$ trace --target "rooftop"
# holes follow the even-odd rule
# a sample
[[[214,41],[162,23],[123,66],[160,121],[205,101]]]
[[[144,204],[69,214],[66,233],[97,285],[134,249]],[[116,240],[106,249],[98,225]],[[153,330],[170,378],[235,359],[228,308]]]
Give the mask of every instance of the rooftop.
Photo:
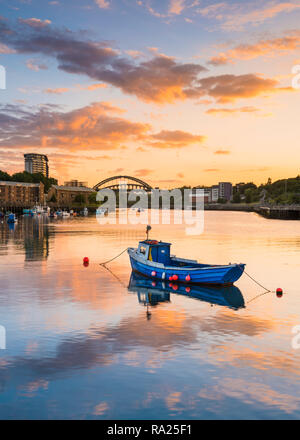
[[[58,190],[70,191],[75,192],[75,191],[80,192],[95,192],[92,188],[84,187],[65,186],[59,185],[52,185],[52,187]]]
[[[22,182],[4,181],[0,181],[0,186],[14,186],[31,187],[39,187],[40,185],[40,183],[30,183]]]

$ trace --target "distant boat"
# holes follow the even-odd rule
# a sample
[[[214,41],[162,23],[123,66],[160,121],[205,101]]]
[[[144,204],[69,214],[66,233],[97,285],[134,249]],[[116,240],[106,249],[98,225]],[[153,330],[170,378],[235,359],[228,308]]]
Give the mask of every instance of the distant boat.
[[[63,211],[61,215],[62,215],[63,219],[64,218],[70,217],[70,212],[64,211]]]
[[[16,223],[17,221],[17,219],[14,213],[10,213],[7,218],[7,223],[12,224]]]
[[[88,216],[89,211],[88,210],[86,207],[83,209],[84,210],[79,213],[84,216]]]
[[[231,285],[240,278],[244,271],[245,264],[236,264],[220,265],[202,264],[194,260],[179,258],[170,255],[170,250],[171,244],[160,241],[147,239],[139,242],[138,248],[128,248],[128,252],[130,259],[132,270],[150,278],[169,281],[174,281],[180,283],[220,285]]]
[[[239,288],[235,286],[229,286],[225,287],[221,286],[215,287],[200,285],[202,286],[183,284],[179,284],[161,281],[159,280],[155,281],[136,273],[132,272],[128,288],[129,291],[137,293],[139,302],[145,305],[149,304],[149,305],[154,306],[162,302],[170,302],[170,294],[177,294],[212,304],[224,306],[234,309],[244,308],[245,304],[243,296]]]
[[[107,208],[103,208],[99,207],[98,209],[97,207],[96,214],[97,215],[102,215],[108,213],[108,209]]]

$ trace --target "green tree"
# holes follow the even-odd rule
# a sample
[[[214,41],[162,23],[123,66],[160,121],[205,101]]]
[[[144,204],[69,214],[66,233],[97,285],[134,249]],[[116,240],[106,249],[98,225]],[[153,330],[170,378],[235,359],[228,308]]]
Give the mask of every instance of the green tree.
[[[9,181],[11,180],[11,176],[7,173],[3,171],[0,170],[0,181]]]
[[[19,172],[12,175],[11,179],[12,181],[30,183],[34,183],[33,175],[30,173],[26,171],[22,171],[24,172]]]
[[[245,197],[246,195],[245,199],[246,203],[251,203],[253,200],[253,194],[251,188],[248,188],[245,192]]]
[[[232,202],[235,203],[241,203],[241,197],[239,192],[238,192],[234,194]]]
[[[78,194],[74,199],[74,202],[82,204],[85,202],[85,199],[83,195],[82,194]]]
[[[95,204],[97,203],[96,196],[97,198],[97,193],[95,192],[96,193],[92,193],[88,196],[88,200],[90,204]]]

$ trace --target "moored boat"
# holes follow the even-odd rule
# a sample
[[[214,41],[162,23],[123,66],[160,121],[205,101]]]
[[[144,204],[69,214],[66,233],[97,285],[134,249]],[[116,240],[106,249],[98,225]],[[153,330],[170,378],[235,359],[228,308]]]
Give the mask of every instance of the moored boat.
[[[245,264],[235,264],[221,265],[203,264],[194,260],[179,258],[170,254],[171,243],[148,239],[139,242],[138,248],[128,248],[128,252],[130,259],[132,270],[150,278],[169,281],[174,281],[180,283],[219,285],[231,285],[240,278],[244,271]]]
[[[10,213],[7,218],[7,223],[12,224],[17,223],[17,219],[14,213]]]

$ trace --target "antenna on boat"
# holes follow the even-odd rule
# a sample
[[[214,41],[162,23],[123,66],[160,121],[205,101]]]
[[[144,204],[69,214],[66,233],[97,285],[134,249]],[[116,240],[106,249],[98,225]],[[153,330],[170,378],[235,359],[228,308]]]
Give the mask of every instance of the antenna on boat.
[[[146,229],[147,239],[148,240],[149,231],[152,229],[150,225],[147,225]]]

